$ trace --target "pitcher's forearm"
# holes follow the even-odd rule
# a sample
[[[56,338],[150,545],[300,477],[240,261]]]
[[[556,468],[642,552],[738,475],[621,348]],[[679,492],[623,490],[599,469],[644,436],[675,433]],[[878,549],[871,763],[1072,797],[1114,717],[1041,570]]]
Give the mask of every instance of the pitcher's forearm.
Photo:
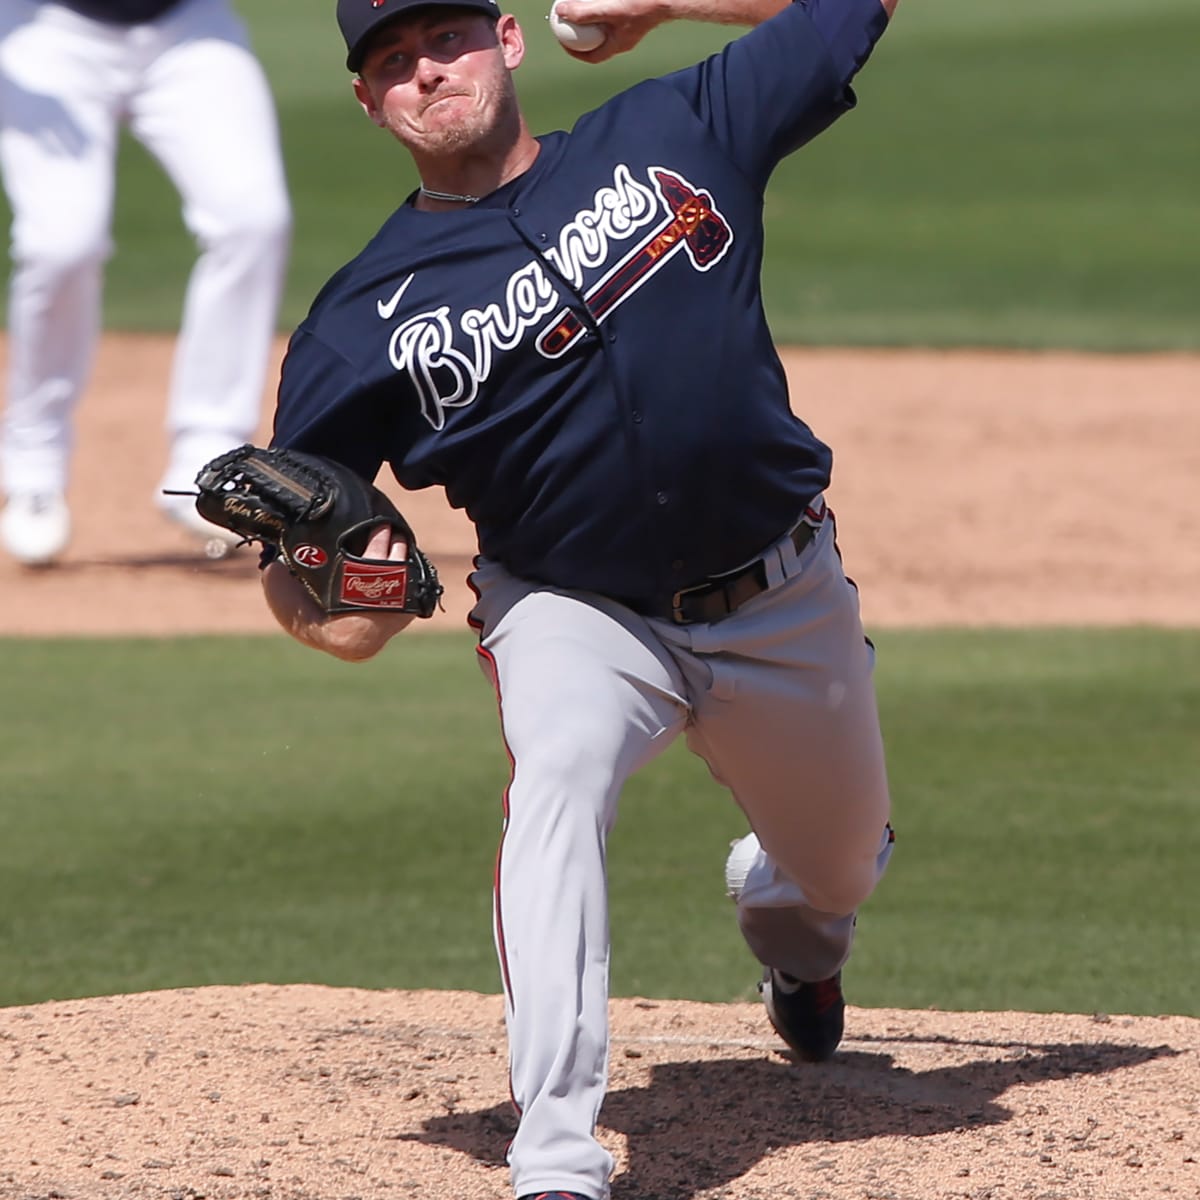
[[[348,662],[364,661],[375,656],[393,636],[402,631],[414,619],[412,614],[372,613],[326,613],[281,562],[271,562],[262,573],[262,584],[267,605],[278,623],[293,638],[303,644]]]
[[[667,11],[666,20],[686,20],[722,24],[756,26],[785,8],[792,0],[662,0],[662,5]]]
[[[559,16],[569,22],[604,26],[606,37],[597,48],[584,52],[568,49],[568,53],[581,61],[598,64],[635,48],[647,34],[664,24],[676,21],[688,21],[754,27],[781,12],[795,0],[556,0],[555,9]],[[837,17],[836,9],[851,0],[811,0],[811,4],[834,10],[826,16]],[[878,0],[889,19],[899,0]]]
[[[643,20],[655,25],[679,20],[755,27],[786,8],[794,0],[586,0],[595,19],[603,21],[611,11],[628,19]],[[890,18],[900,0],[880,0],[881,5]],[[836,5],[844,0],[816,0],[825,5]],[[573,7],[563,10],[565,15],[569,11],[574,15],[584,12]]]

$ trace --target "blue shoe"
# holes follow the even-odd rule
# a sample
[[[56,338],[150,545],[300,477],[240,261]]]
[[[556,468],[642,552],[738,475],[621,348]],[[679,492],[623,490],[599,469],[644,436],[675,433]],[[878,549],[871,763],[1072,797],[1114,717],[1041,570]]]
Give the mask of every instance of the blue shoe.
[[[814,1063],[828,1060],[836,1051],[844,1032],[845,999],[842,992],[840,972],[829,979],[814,983],[799,982],[771,968],[766,968],[759,987],[771,1024],[779,1035],[801,1060]]]

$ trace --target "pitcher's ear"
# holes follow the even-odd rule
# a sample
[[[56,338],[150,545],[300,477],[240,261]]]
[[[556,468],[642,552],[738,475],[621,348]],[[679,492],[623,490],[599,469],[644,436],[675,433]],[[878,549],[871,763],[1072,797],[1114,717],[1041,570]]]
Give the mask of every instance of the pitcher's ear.
[[[382,113],[376,104],[370,89],[364,80],[357,75],[352,81],[353,90],[356,98],[370,120],[379,127],[383,127],[384,123]]]
[[[525,53],[525,44],[523,32],[515,16],[509,12],[498,17],[496,24],[496,36],[502,50],[506,67],[513,71],[523,60]]]

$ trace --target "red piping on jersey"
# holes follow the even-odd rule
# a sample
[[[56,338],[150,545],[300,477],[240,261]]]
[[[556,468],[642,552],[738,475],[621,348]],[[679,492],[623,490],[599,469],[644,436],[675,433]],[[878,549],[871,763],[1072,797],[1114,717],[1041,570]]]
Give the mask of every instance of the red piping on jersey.
[[[504,790],[502,800],[503,823],[501,836],[496,855],[494,872],[495,923],[503,984],[510,1003],[515,1007],[515,1000],[512,990],[503,934],[502,909],[500,903],[500,874],[504,837],[507,831],[510,812],[510,792],[515,772],[515,760],[503,734],[503,706],[498,675],[498,667],[494,656],[480,644],[475,651],[486,665],[487,674],[492,681],[501,723],[501,736],[510,767],[509,781]]]

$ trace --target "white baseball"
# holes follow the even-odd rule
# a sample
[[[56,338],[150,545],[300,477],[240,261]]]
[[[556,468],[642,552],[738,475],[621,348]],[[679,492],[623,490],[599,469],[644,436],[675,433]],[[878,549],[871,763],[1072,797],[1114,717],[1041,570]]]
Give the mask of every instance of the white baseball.
[[[578,24],[567,21],[557,15],[557,1],[551,9],[549,16],[550,27],[555,36],[564,47],[579,52],[586,52],[596,49],[606,40],[607,34],[603,24]]]

